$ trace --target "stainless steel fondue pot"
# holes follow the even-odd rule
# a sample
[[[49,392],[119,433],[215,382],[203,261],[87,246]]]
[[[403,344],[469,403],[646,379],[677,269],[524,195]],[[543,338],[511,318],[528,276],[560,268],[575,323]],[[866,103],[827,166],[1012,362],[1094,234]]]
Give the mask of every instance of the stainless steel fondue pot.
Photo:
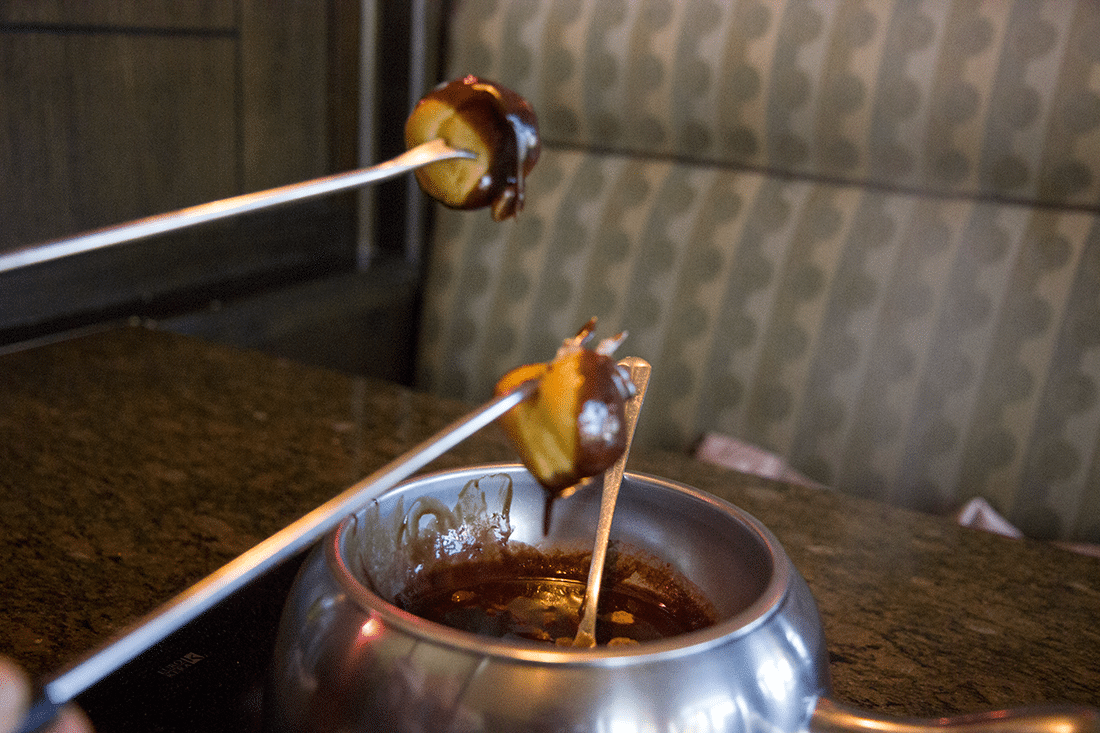
[[[881,719],[831,702],[825,640],[816,605],[806,584],[774,536],[753,517],[716,497],[668,480],[629,473],[620,491],[611,538],[621,550],[665,563],[693,584],[714,607],[719,621],[709,628],[637,646],[571,649],[501,640],[459,631],[408,614],[388,601],[424,559],[427,545],[472,554],[503,539],[548,550],[590,549],[599,507],[598,491],[581,492],[555,504],[551,532],[542,536],[544,492],[521,465],[491,465],[431,475],[408,482],[346,520],[315,549],[302,568],[284,610],[266,702],[266,725],[272,733],[318,731],[674,731],[766,733],[865,731],[908,733],[932,727],[1042,733],[1100,732],[1098,711],[1079,707],[1031,708],[936,721]]]

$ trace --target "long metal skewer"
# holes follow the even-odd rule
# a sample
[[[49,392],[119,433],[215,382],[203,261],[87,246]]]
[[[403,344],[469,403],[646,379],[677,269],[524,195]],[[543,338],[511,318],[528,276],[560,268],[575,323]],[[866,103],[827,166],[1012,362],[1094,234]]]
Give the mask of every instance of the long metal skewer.
[[[50,722],[61,708],[82,692],[250,583],[314,543],[353,513],[520,403],[534,392],[538,381],[531,380],[486,403],[278,532],[192,586],[121,634],[47,682],[20,729],[20,733],[29,733]]]
[[[0,273],[169,232],[224,218],[334,193],[393,178],[431,163],[457,158],[473,159],[475,155],[469,151],[452,148],[437,138],[419,145],[390,160],[365,168],[211,202],[96,230],[70,237],[28,246],[0,254]]]
[[[595,647],[595,630],[599,594],[608,546],[610,531],[619,489],[622,481],[634,433],[651,372],[651,365],[639,357],[628,357],[619,362],[630,371],[631,380],[635,386],[635,395],[625,406],[626,447],[622,455],[605,475],[601,496],[601,504],[587,582],[585,597],[578,630],[572,645],[578,647]]]

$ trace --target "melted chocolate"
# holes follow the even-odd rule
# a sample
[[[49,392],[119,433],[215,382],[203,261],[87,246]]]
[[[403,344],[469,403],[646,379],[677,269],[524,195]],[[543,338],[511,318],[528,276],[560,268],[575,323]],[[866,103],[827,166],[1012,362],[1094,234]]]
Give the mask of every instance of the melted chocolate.
[[[543,554],[531,551],[510,555],[498,561],[460,563],[436,569],[417,578],[395,601],[402,608],[428,620],[472,633],[512,640],[526,640],[562,644],[576,636],[583,599],[589,554]],[[671,571],[619,555],[611,565],[601,595],[596,627],[596,644],[632,644],[661,639],[704,628],[716,622],[708,603],[673,578]],[[631,577],[646,580],[642,586],[628,581]]]
[[[564,497],[574,492],[580,482],[604,472],[621,457],[627,445],[626,400],[633,397],[634,387],[628,371],[613,361],[610,354],[626,335],[604,341],[595,349],[589,348],[590,334],[596,322],[593,318],[573,339],[567,339],[551,362],[521,366],[505,374],[497,384],[495,394],[501,395],[523,382],[533,378],[538,380],[537,393],[501,417],[501,422],[528,469],[547,490]]]
[[[624,393],[622,385],[623,379],[614,361],[607,356],[588,349],[584,349],[579,352],[578,370],[584,377],[581,390],[577,396],[576,434],[577,454],[574,459],[574,471],[582,477],[592,476],[603,472],[623,454],[626,445],[624,400],[630,395]]]
[[[491,206],[493,218],[498,221],[511,217],[524,207],[524,180],[536,163],[541,149],[536,115],[530,103],[512,90],[468,74],[464,78],[441,84],[420,101],[436,100],[445,104],[480,137],[489,153],[487,162],[488,169],[474,188],[456,201],[443,202],[455,208],[471,209]],[[418,177],[431,174],[425,171],[418,171]]]

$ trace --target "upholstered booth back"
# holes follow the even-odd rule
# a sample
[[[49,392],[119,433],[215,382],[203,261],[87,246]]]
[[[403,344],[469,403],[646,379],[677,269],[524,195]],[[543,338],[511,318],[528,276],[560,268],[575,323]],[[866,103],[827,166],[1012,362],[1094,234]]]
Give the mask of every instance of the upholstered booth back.
[[[938,512],[981,495],[1032,536],[1100,541],[1100,2],[1063,0],[884,2],[845,0],[460,0],[446,22],[446,77],[474,73],[510,86],[531,100],[540,116],[545,153],[528,182],[528,205],[517,220],[499,225],[485,215],[438,211],[432,235],[418,366],[420,386],[449,395],[481,400],[508,367],[551,357],[559,341],[595,314],[601,335],[630,331],[622,351],[649,359],[655,368],[637,440],[680,451],[707,431],[723,432],[778,453],[810,477],[846,492]]]

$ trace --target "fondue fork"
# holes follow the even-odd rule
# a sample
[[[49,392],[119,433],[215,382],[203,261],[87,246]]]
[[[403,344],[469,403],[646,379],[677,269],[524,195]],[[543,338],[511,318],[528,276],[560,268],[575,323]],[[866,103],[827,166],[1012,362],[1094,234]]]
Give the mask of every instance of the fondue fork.
[[[628,357],[618,362],[629,370],[631,379],[635,386],[635,396],[625,404],[625,429],[626,443],[623,453],[612,467],[606,472],[601,493],[601,504],[584,599],[578,631],[572,645],[576,647],[594,647],[598,600],[615,506],[634,433],[651,372],[651,365],[639,357]]]
[[[458,158],[473,159],[477,156],[471,151],[451,148],[442,139],[434,139],[410,149],[391,159],[369,167],[228,198],[99,229],[70,237],[27,246],[0,254],[0,273],[124,243],[213,221],[334,193],[393,178],[432,163]]]
[[[192,586],[101,647],[48,681],[31,707],[18,733],[31,733],[50,723],[61,708],[87,689],[247,585],[312,545],[337,526],[343,519],[384,494],[406,478],[534,394],[539,381],[530,380],[487,402],[254,547]]]

